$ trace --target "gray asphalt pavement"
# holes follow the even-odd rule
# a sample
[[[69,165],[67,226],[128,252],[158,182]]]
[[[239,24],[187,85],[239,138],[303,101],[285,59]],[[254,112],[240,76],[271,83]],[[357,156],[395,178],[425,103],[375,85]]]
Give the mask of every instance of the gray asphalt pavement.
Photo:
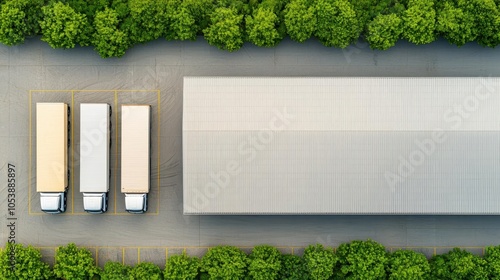
[[[100,260],[115,259],[133,263],[135,259],[154,260],[160,263],[167,254],[178,252],[187,246],[192,254],[202,254],[205,247],[220,244],[249,246],[265,243],[284,247],[284,251],[295,250],[300,253],[300,247],[317,242],[332,246],[355,239],[374,239],[389,247],[425,247],[427,253],[453,246],[469,247],[480,252],[485,245],[500,244],[500,217],[494,216],[183,216],[182,210],[182,77],[187,76],[477,76],[500,76],[500,53],[498,49],[486,49],[471,43],[458,49],[443,40],[424,46],[415,46],[402,42],[389,51],[373,51],[363,42],[343,50],[323,47],[315,40],[300,44],[285,39],[277,48],[260,48],[247,44],[239,51],[230,53],[211,47],[201,38],[196,42],[167,42],[162,40],[134,47],[121,59],[101,59],[90,47],[70,50],[54,50],[37,38],[17,47],[0,46],[0,177],[0,212],[4,218],[1,234],[2,245],[9,239],[6,184],[8,163],[16,165],[16,241],[42,247],[45,258],[51,258],[54,246],[74,242],[79,245],[93,247]],[[115,106],[134,101],[153,105],[153,148],[151,209],[147,215],[130,215],[123,212],[123,195],[115,192],[119,187],[119,178],[113,174],[109,213],[102,215],[83,214],[81,198],[77,185],[78,173],[75,174],[70,196],[68,213],[61,215],[47,215],[39,212],[38,195],[35,191],[34,158],[30,154],[30,142],[34,154],[34,126],[30,124],[30,104],[44,100],[60,100],[77,105],[81,102],[105,101]],[[117,161],[111,160],[113,173],[118,174]],[[78,159],[76,154],[73,158],[73,167],[77,171]],[[111,156],[115,159],[118,154],[114,150]],[[78,131],[73,135],[78,139]]]

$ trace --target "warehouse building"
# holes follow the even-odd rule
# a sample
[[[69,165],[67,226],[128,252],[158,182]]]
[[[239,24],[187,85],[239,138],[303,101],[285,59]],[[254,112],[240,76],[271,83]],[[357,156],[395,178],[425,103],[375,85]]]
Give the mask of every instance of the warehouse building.
[[[403,214],[500,214],[500,80],[496,78],[303,78],[185,77],[183,108],[183,202],[185,214]]]

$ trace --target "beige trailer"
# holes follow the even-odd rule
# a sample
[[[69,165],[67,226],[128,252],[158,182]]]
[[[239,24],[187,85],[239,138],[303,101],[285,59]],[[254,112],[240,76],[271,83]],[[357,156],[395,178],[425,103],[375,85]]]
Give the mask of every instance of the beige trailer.
[[[151,116],[151,109],[149,105],[121,105],[121,192],[125,194],[125,206],[127,211],[131,213],[144,213],[147,209],[147,198],[150,188],[150,138]]]
[[[40,193],[41,210],[47,213],[61,213],[66,211],[66,195],[69,183],[68,155],[69,137],[69,123],[68,119],[69,113],[69,108],[67,104],[63,103],[36,103],[36,184],[37,192]]]

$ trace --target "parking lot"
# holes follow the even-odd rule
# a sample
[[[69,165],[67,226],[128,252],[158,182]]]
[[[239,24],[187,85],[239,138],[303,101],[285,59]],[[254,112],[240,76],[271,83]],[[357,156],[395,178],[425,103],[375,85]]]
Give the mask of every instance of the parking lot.
[[[186,216],[182,214],[182,84],[184,76],[492,76],[500,77],[500,69],[497,64],[500,54],[497,49],[488,49],[472,44],[457,48],[442,40],[426,46],[413,46],[402,41],[393,49],[383,52],[370,50],[366,44],[360,43],[343,50],[324,47],[314,40],[301,44],[286,40],[276,48],[260,48],[247,44],[239,52],[231,53],[220,51],[210,46],[201,38],[196,42],[167,42],[162,40],[133,48],[121,59],[101,59],[89,47],[70,50],[54,50],[37,38],[17,47],[0,46],[0,168],[4,183],[0,185],[0,212],[4,218],[4,229],[10,218],[15,218],[15,241],[40,247],[45,259],[50,262],[53,258],[55,246],[71,242],[90,248],[100,266],[107,260],[117,260],[129,264],[145,261],[152,261],[163,266],[166,256],[184,251],[194,255],[202,255],[208,247],[220,244],[236,245],[244,248],[263,243],[279,246],[282,251],[299,254],[305,245],[317,242],[332,246],[355,239],[375,239],[391,249],[410,247],[430,255],[443,252],[454,246],[465,247],[481,255],[485,245],[500,244],[500,217],[494,216]],[[34,103],[44,101],[65,102],[72,105],[70,161],[71,175],[67,214],[49,215],[40,212],[38,195],[36,191]],[[113,118],[111,163],[112,175],[108,213],[101,215],[91,215],[83,212],[81,195],[78,188],[78,172],[79,104],[83,102],[106,102],[113,106]],[[125,212],[123,196],[120,192],[119,159],[119,105],[132,103],[149,104],[153,110],[150,208],[146,215],[132,215]],[[8,209],[6,183],[8,164],[15,165],[16,187],[16,204],[12,215]],[[6,242],[10,234],[7,230],[1,230],[2,245]]]

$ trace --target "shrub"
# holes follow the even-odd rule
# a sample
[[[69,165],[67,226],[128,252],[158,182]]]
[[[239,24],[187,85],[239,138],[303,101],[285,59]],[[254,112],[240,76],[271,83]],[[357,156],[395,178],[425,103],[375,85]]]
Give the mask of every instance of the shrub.
[[[66,246],[59,247],[56,252],[54,270],[55,275],[60,278],[66,279],[79,280],[86,280],[91,278],[95,275],[99,275],[99,269],[96,267],[95,262],[90,251],[85,248],[79,248],[73,243],[71,243]]]
[[[282,256],[282,264],[281,269],[279,275],[279,279],[284,280],[307,280],[308,276],[304,262],[302,258],[298,256],[294,255],[287,254]]]
[[[338,267],[337,267],[339,278],[346,279],[386,279],[385,267],[388,261],[388,255],[383,245],[368,239],[367,241],[353,241],[349,243],[345,243],[340,245],[337,250],[337,255],[339,259]]]
[[[208,27],[203,30],[204,36],[208,43],[221,49],[230,51],[231,52],[240,49],[243,44],[243,15],[238,14],[236,8],[230,8],[220,7],[215,10],[210,17],[210,23]]]
[[[129,41],[126,33],[118,29],[119,25],[118,13],[112,9],[107,8],[103,11],[98,11],[94,19],[95,31],[94,36],[92,40],[96,50],[102,58],[113,57],[120,57],[124,55],[129,46]]]
[[[184,253],[181,255],[176,255],[172,256],[167,259],[164,274],[165,279],[178,280],[189,280],[196,279],[199,273],[200,262],[197,257],[190,257]]]
[[[100,275],[101,276],[100,280],[127,280],[129,279],[129,275],[128,275],[131,268],[131,267],[121,264],[123,263],[108,261],[105,265],[103,270]]]
[[[251,279],[262,280],[267,280],[278,279],[278,276],[281,269],[281,253],[274,247],[267,245],[260,245],[253,248],[252,252],[249,256],[248,269],[248,273]]]
[[[333,270],[337,261],[337,259],[331,248],[325,248],[320,243],[315,245],[310,245],[305,249],[303,258],[305,264],[306,270],[310,279],[319,280],[325,279],[329,279],[333,274]]]
[[[233,246],[217,246],[210,249],[203,257],[201,261],[201,272],[207,272],[211,279],[242,279],[246,275],[247,263],[247,255],[240,249]]]
[[[40,10],[43,4],[43,0],[10,0],[1,5],[0,10],[0,42],[9,46],[20,44],[24,42],[26,36],[37,35],[40,31],[39,19],[41,15]]]
[[[484,260],[466,251],[455,248],[446,254],[434,256],[430,261],[431,267],[431,275],[432,279],[451,279],[455,280],[466,279],[488,279],[488,274],[486,268],[486,264]]]
[[[386,50],[394,46],[399,38],[402,31],[401,25],[402,21],[396,14],[389,14],[387,15],[379,15],[374,18],[367,26],[367,34],[366,39],[370,45],[372,49]]]
[[[489,246],[491,247],[486,247],[484,259],[486,261],[487,265],[486,267],[490,277],[490,279],[495,280],[500,280],[500,246]]]
[[[148,262],[144,262],[138,264],[131,269],[130,268],[129,275],[129,279],[132,280],[141,280],[145,279],[152,280],[159,280],[163,279],[163,275],[161,269],[156,265],[152,263]]]
[[[48,43],[53,48],[74,48],[77,43],[84,42],[86,37],[85,32],[88,24],[86,16],[77,12],[67,4],[64,4],[60,2],[53,2],[53,3],[42,8],[43,18],[40,22],[42,33],[42,40]]]
[[[428,261],[425,255],[409,250],[398,250],[391,254],[389,258],[388,267],[387,265],[388,279],[391,280],[422,280],[429,279],[430,274],[430,266]]]
[[[41,255],[39,251],[31,246],[24,247],[22,244],[17,244],[7,243],[5,248],[0,253],[0,279],[4,280],[27,279],[49,279],[53,278],[53,273],[48,264],[41,261]]]
[[[408,4],[408,9],[404,12],[402,17],[403,21],[403,37],[407,39],[410,42],[418,45],[421,44],[425,44],[433,42],[436,38],[435,29],[436,13],[434,9],[434,0],[410,0]]]
[[[344,48],[350,45],[359,37],[361,30],[356,14],[352,5],[348,0],[317,0],[315,7],[317,18],[316,22],[317,24],[315,34],[318,38],[320,42],[329,47],[333,46],[340,48]]]
[[[285,23],[288,34],[292,40],[299,42],[303,42],[311,37],[316,28],[316,23],[315,6],[311,4],[311,1],[305,0],[291,0],[287,5],[285,11]]]

